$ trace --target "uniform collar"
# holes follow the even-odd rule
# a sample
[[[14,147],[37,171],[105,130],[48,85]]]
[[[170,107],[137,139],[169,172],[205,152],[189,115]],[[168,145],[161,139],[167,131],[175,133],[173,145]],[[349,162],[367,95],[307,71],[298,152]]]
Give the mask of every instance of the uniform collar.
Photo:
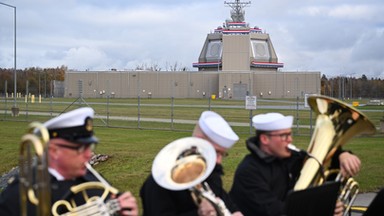
[[[270,155],[266,154],[265,152],[260,149],[259,145],[259,140],[258,140],[255,135],[254,137],[249,138],[246,142],[247,149],[254,155],[261,159],[262,160],[268,163],[269,163],[277,159],[277,157]]]
[[[58,171],[54,169],[49,167],[48,169],[49,173],[53,176],[59,181],[64,181],[65,179]]]

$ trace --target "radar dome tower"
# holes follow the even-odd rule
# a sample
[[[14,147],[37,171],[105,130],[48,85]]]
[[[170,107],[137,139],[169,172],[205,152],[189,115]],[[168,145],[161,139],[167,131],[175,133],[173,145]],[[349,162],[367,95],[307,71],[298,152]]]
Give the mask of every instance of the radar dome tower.
[[[232,19],[226,20],[224,24],[215,29],[213,33],[208,34],[205,42],[199,57],[198,63],[193,63],[193,67],[197,67],[201,71],[225,71],[229,72],[234,71],[276,72],[278,68],[283,67],[283,63],[279,63],[274,49],[268,33],[263,32],[259,27],[249,27],[248,23],[244,22],[245,18],[245,7],[250,6],[251,2],[241,2],[240,0],[236,0],[232,2],[225,1],[224,4],[231,8],[230,14]]]

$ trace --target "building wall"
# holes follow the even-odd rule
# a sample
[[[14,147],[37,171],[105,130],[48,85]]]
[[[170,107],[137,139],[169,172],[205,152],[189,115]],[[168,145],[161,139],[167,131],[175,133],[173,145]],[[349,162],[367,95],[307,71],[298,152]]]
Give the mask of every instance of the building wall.
[[[80,97],[93,98],[110,96],[120,98],[130,98],[139,96],[144,97],[167,98],[167,97],[188,98],[198,98],[203,96],[204,93],[207,96],[211,94],[218,94],[218,72],[163,72],[137,71],[89,71],[79,72],[69,71],[66,73],[65,86],[65,90],[64,97]]]
[[[222,59],[223,71],[250,71],[250,42],[249,35],[223,35],[223,54]]]
[[[321,76],[320,72],[309,72],[305,73],[301,72],[278,72],[274,74],[269,73],[261,74],[256,74],[253,78],[253,90],[254,95],[265,98],[289,98],[304,97],[305,94],[320,94],[320,80]]]
[[[64,97],[78,97],[93,98],[109,96],[119,98],[150,97],[157,98],[167,98],[171,97],[180,98],[196,98],[207,97],[213,94],[224,99],[242,99],[247,95],[254,95],[265,98],[289,98],[302,97],[307,93],[320,93],[320,72],[278,72],[268,71],[264,72],[246,71],[240,72],[236,71],[204,72],[187,71],[177,72],[128,71],[96,71],[98,72],[87,71],[79,72],[69,71],[66,73]],[[241,92],[233,92],[236,90]]]
[[[265,98],[288,98],[303,97],[305,93],[314,94],[320,94],[320,72],[256,72],[252,71],[244,72],[239,72],[229,71],[220,73],[219,82],[219,89],[224,97],[228,96],[228,98],[234,97],[236,95],[234,84],[241,85],[239,84],[246,85],[248,95],[252,95]],[[243,99],[244,96],[239,98],[237,97],[233,99]],[[225,91],[229,93],[227,95]]]

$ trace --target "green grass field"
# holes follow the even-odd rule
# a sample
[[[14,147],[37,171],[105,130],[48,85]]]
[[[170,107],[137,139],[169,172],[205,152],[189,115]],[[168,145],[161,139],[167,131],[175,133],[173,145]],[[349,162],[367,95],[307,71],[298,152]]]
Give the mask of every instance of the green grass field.
[[[193,124],[135,121],[125,121],[113,119],[103,119],[98,116],[119,116],[136,118],[140,110],[140,118],[158,118],[169,119],[172,115],[173,119],[182,119],[196,121],[203,110],[211,109],[221,114],[227,121],[245,123],[249,122],[250,111],[243,109],[244,101],[235,101],[219,100],[209,101],[205,99],[179,99],[172,101],[168,99],[140,99],[141,108],[138,108],[137,99],[86,99],[87,103],[66,98],[46,100],[42,103],[19,103],[20,111],[43,112],[47,115],[22,115],[16,118],[10,116],[11,101],[2,104],[0,116],[0,136],[2,140],[0,146],[0,174],[6,173],[18,164],[19,145],[22,135],[26,133],[29,122],[34,121],[45,121],[52,117],[52,113],[59,113],[83,106],[89,105],[96,111],[95,124],[95,132],[101,141],[94,153],[110,155],[110,159],[94,167],[117,188],[122,191],[129,190],[139,199],[139,191],[142,184],[150,172],[153,160],[160,149],[176,139],[192,135]],[[373,136],[363,136],[355,137],[345,144],[344,148],[350,150],[360,157],[362,164],[362,168],[359,174],[355,179],[360,183],[360,192],[372,192],[384,187],[384,179],[383,160],[384,150],[383,133],[378,132]],[[295,101],[270,100],[258,102],[258,106],[269,105],[290,107],[286,109],[256,109],[253,114],[277,111],[287,115],[293,115],[295,119],[293,129],[294,135],[294,143],[298,148],[306,149],[311,139],[309,129],[295,126],[314,124],[316,118],[307,110],[296,110]],[[240,137],[240,141],[229,151],[229,155],[223,162],[225,173],[223,180],[226,189],[229,190],[231,186],[234,172],[238,164],[247,153],[245,146],[245,141],[253,132],[253,128],[241,126],[233,126],[234,129]],[[384,111],[384,106],[366,106],[357,108],[363,111],[374,124],[379,129]]]

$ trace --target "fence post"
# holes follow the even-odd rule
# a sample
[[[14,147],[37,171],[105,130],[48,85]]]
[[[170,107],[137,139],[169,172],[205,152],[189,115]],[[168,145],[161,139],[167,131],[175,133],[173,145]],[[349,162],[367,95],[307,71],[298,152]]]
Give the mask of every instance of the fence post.
[[[7,84],[7,80],[5,80],[4,88],[5,86],[4,92],[5,106],[5,114],[4,116],[6,120],[7,118],[7,110],[8,108],[7,103],[8,99]]]
[[[50,97],[50,114],[52,118],[53,115],[53,97]]]
[[[110,96],[108,92],[107,99],[107,127],[109,127],[109,117],[110,113],[109,112],[109,100]]]
[[[140,129],[140,108],[141,104],[140,103],[140,95],[138,95],[138,129]]]
[[[171,130],[174,130],[174,98],[172,95],[171,100]]]
[[[309,110],[310,114],[310,134],[308,135],[312,136],[312,109]]]
[[[210,112],[211,108],[211,97],[212,96],[208,97],[208,109]]]
[[[296,107],[296,134],[299,135],[299,96],[297,96]]]
[[[250,132],[249,130],[251,136],[252,133],[252,120],[253,114],[252,113],[252,109],[250,109],[249,116],[250,128]]]
[[[29,97],[28,99],[29,95],[29,80],[26,80],[26,93],[25,98],[26,96],[26,102],[25,100],[26,104],[26,119],[28,122],[28,111]]]

